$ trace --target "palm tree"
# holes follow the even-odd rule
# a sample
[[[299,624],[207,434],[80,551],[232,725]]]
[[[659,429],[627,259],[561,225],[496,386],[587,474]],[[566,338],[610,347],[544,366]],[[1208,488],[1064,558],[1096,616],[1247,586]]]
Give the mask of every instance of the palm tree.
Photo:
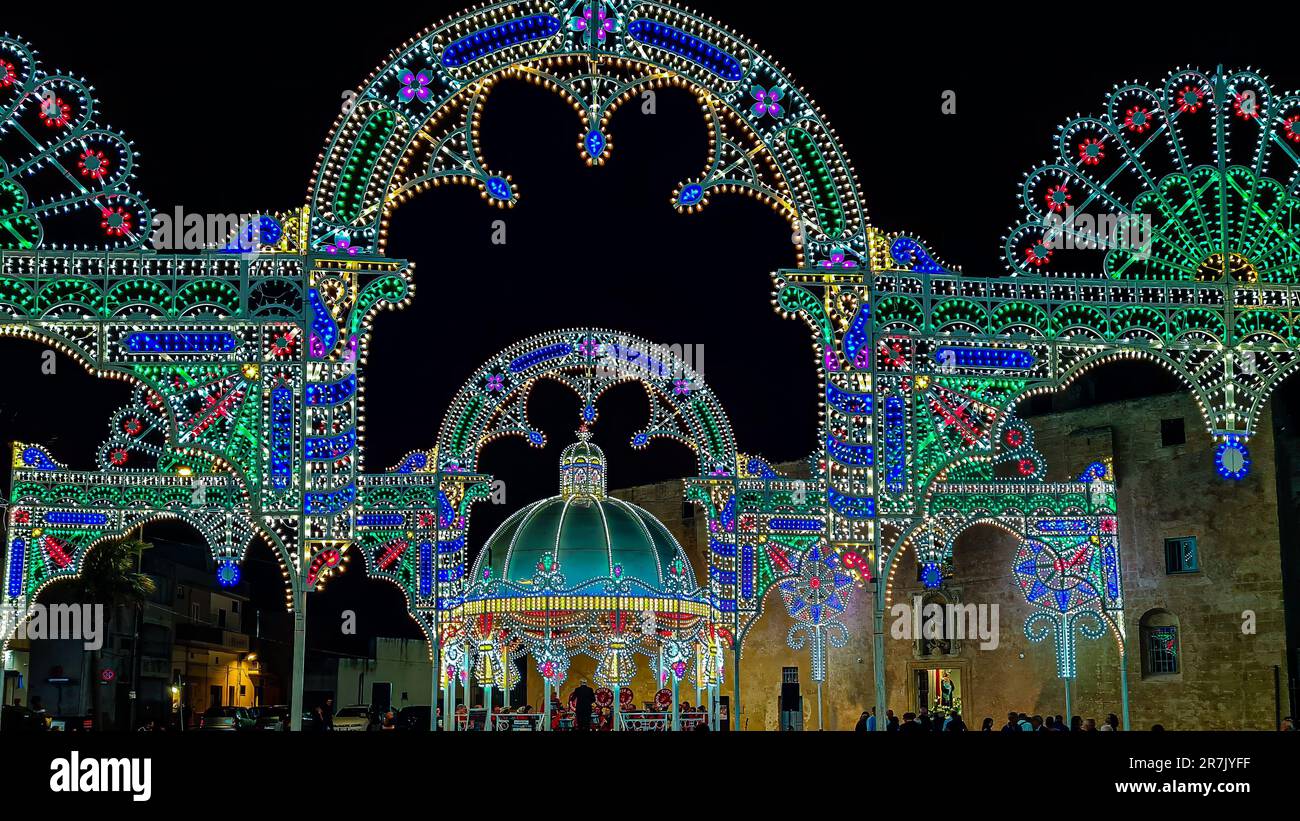
[[[80,575],[55,585],[57,598],[75,602],[102,605],[105,614],[103,627],[106,635],[118,608],[131,608],[135,610],[143,605],[155,591],[156,585],[151,577],[139,571],[140,556],[143,550],[151,548],[151,544],[138,538],[103,544],[92,548],[84,558]],[[97,723],[101,715],[101,693],[96,681],[92,680],[87,683],[91,690],[93,716]],[[92,674],[100,668],[100,649],[90,650],[90,667]],[[132,687],[137,686],[132,671]]]

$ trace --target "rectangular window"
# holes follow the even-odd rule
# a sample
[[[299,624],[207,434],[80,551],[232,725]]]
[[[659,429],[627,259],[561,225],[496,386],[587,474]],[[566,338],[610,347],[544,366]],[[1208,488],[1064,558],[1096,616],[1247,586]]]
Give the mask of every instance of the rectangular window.
[[[1167,447],[1185,444],[1186,439],[1185,434],[1185,426],[1183,418],[1161,419],[1161,447]]]
[[[1187,537],[1166,538],[1164,543],[1165,547],[1166,574],[1170,574],[1198,572],[1199,568],[1196,536]]]
[[[200,619],[199,604],[198,602],[191,602],[191,620],[197,623]]]
[[[1175,674],[1179,672],[1178,657],[1178,628],[1173,626],[1151,627],[1147,632],[1149,673],[1154,674]]]

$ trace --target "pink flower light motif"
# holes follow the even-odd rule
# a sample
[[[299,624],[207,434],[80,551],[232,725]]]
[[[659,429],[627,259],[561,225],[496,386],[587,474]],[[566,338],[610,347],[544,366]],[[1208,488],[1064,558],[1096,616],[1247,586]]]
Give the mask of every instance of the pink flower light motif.
[[[488,377],[487,384],[487,389],[492,392],[498,392],[504,389],[504,376],[500,374],[495,374]]]
[[[766,90],[760,86],[754,85],[751,90],[751,95],[756,101],[750,109],[756,117],[770,116],[774,118],[779,118],[785,113],[779,101],[783,99],[784,93],[780,88]]]
[[[586,357],[595,357],[599,352],[599,344],[596,340],[588,338],[583,340],[579,346],[579,350],[582,355]]]
[[[335,254],[344,253],[350,256],[356,256],[360,249],[351,245],[350,239],[342,235],[338,235],[334,244],[327,245],[325,250],[331,254]]]
[[[688,381],[684,379],[679,379],[674,382],[673,392],[676,395],[684,396],[690,394],[690,385]]]
[[[603,44],[608,34],[613,32],[618,28],[615,19],[608,17],[602,2],[594,13],[593,6],[589,5],[580,18],[571,19],[570,28],[575,31],[589,31],[588,37],[594,34],[597,40]]]
[[[404,87],[399,90],[399,94],[407,103],[417,98],[422,102],[427,102],[431,96],[431,91],[428,87],[432,80],[432,75],[423,70],[417,73],[407,70],[400,73],[398,78]]]
[[[835,268],[844,268],[849,269],[857,267],[857,260],[848,259],[845,251],[841,249],[836,249],[831,254],[830,259],[824,260],[820,263],[821,267],[828,269]]]

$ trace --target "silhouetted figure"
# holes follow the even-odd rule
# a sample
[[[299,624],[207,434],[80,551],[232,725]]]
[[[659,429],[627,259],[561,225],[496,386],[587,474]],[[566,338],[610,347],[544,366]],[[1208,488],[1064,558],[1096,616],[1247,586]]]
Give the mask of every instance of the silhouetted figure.
[[[575,691],[575,726],[578,731],[590,731],[591,710],[595,700],[595,693],[588,685],[586,680],[582,680],[579,687]]]
[[[926,732],[926,728],[920,723],[916,714],[908,712],[903,715],[903,722],[899,728],[899,733],[919,733]]]

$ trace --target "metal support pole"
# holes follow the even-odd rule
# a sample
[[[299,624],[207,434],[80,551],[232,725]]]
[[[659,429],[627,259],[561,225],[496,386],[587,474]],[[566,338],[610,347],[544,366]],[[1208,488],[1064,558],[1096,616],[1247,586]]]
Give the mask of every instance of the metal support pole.
[[[873,622],[874,626],[873,647],[873,672],[875,681],[876,721],[876,731],[883,732],[887,729],[886,715],[887,709],[887,695],[886,690],[884,630],[883,632],[884,617],[882,581],[877,580],[873,593]]]
[[[442,693],[442,731],[447,732],[452,729],[454,713],[454,690],[455,686],[453,678],[448,671],[443,684]],[[444,671],[440,669],[440,675]]]
[[[432,660],[431,671],[431,700],[429,724],[428,728],[432,733],[438,729],[438,705],[441,688],[441,667],[439,655],[436,651]]]
[[[544,685],[544,718],[542,732],[550,731],[551,719],[551,684],[549,678],[543,677]]]
[[[820,731],[824,729],[823,714],[822,682],[818,680],[817,685],[818,722]]]
[[[735,641],[733,671],[733,692],[734,703],[731,708],[733,717],[733,724],[735,731],[740,731],[741,727],[740,714],[741,689],[740,680],[740,663],[741,651],[739,637]]]
[[[493,685],[490,681],[484,685],[485,701],[485,719],[483,731],[487,731],[491,729],[492,707],[492,693]]]
[[[1064,719],[1067,723],[1067,726],[1072,726],[1071,686],[1073,678],[1067,677],[1064,679],[1065,685],[1065,712]]]
[[[455,732],[457,728],[455,719],[456,711],[456,695],[458,675],[453,675],[449,670],[447,683],[449,696],[445,705],[444,720],[444,731],[449,732]]]
[[[1122,651],[1120,662],[1121,699],[1122,717],[1122,728],[1126,731],[1130,730],[1129,699],[1128,677],[1127,670],[1127,653]]]
[[[302,582],[298,581],[293,595],[294,605],[293,660],[291,682],[290,719],[290,730],[296,732],[302,730],[302,717],[305,709],[304,700],[305,656],[306,650],[306,592],[301,586]]]
[[[680,731],[679,684],[675,671],[672,675],[672,731]]]

